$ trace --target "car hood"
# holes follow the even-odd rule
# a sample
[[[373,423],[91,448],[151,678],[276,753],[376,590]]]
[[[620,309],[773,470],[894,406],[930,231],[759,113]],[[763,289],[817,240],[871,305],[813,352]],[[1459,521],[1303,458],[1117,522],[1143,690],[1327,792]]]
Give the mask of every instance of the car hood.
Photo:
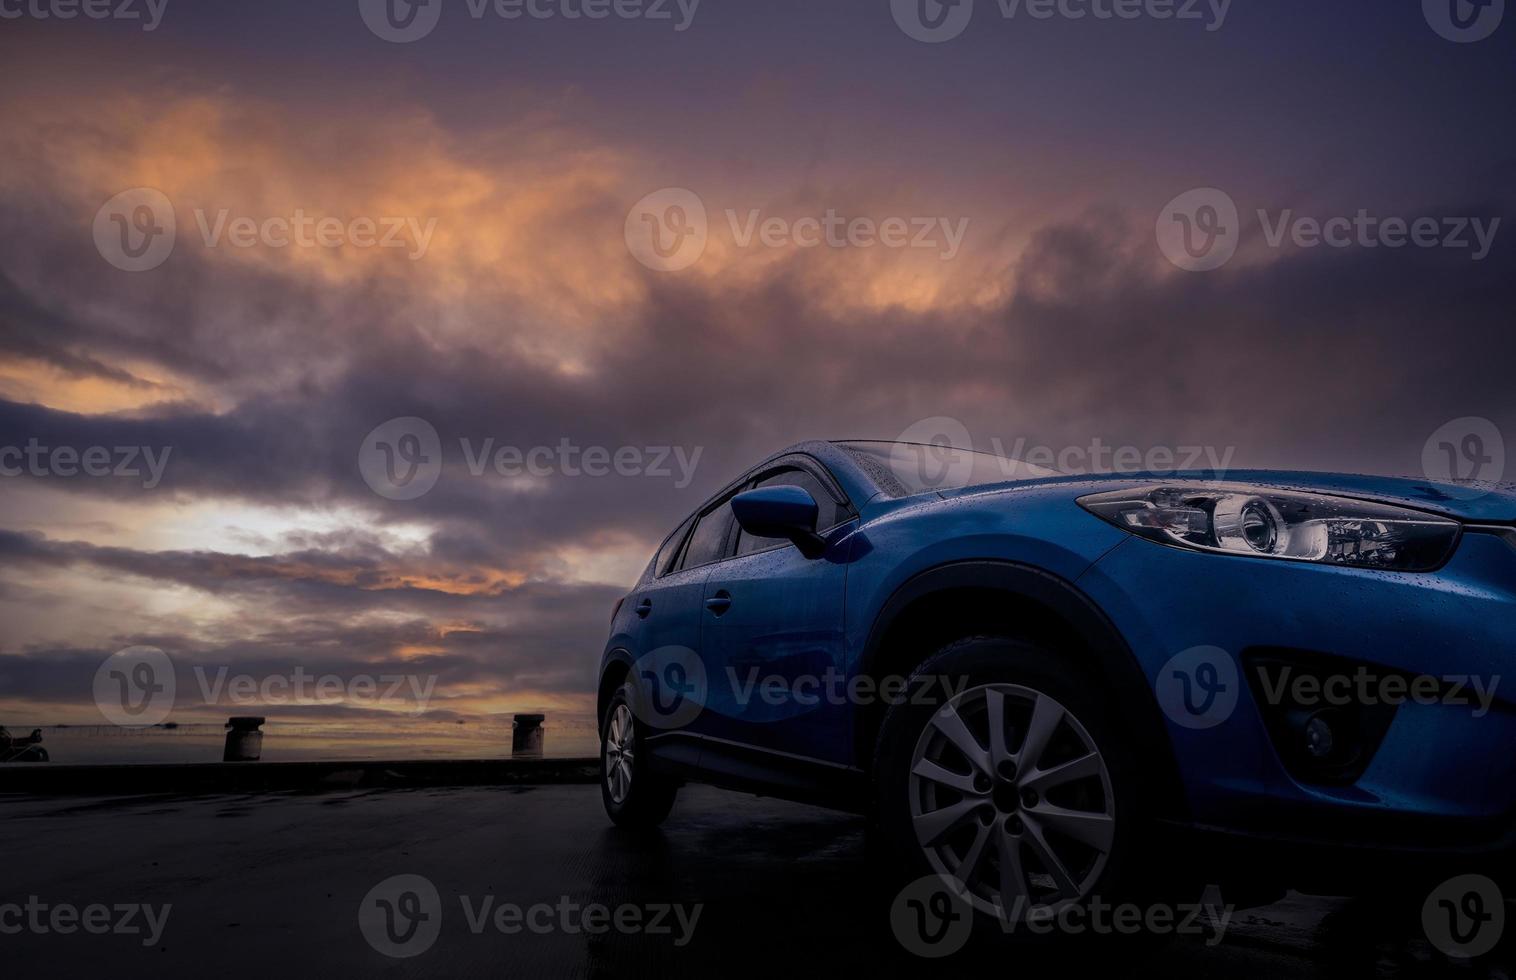
[[[1516,485],[1488,483],[1457,484],[1381,476],[1272,470],[1229,470],[1222,474],[1212,471],[1197,470],[1168,473],[1132,473],[1071,476],[1032,481],[1023,480],[940,492],[944,498],[1024,490],[1033,486],[1044,487],[1067,486],[1079,494],[1139,485],[1194,482],[1262,485],[1279,489],[1335,494],[1423,510],[1474,523],[1516,524]]]

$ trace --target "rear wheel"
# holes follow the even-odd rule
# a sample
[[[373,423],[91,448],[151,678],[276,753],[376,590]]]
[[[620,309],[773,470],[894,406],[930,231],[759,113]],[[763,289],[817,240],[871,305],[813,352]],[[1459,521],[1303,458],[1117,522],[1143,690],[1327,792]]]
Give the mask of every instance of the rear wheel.
[[[612,697],[601,726],[602,748],[600,760],[602,799],[607,814],[618,826],[634,829],[647,829],[658,826],[671,811],[677,792],[677,783],[662,774],[648,771],[644,727],[636,718],[631,706],[633,693],[629,685],[625,685]]]

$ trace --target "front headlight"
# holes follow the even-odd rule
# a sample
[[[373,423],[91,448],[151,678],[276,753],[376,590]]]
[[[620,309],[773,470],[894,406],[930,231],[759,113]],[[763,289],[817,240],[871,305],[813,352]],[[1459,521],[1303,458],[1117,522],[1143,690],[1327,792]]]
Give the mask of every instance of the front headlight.
[[[1347,498],[1250,486],[1217,485],[1202,487],[1164,486],[1135,488],[1079,498],[1079,505],[1122,529],[1160,543],[1201,551],[1404,571],[1426,571],[1443,565],[1458,540],[1460,525],[1455,521],[1408,509]]]

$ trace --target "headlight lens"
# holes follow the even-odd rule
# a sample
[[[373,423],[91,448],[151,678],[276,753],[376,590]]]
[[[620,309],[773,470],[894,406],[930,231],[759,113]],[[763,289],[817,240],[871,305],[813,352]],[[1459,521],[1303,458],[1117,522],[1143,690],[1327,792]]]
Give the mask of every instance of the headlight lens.
[[[1078,501],[1084,508],[1125,530],[1164,544],[1204,551],[1402,571],[1424,571],[1439,567],[1453,550],[1461,528],[1456,521],[1408,509],[1347,498],[1258,487],[1232,485],[1197,487],[1162,486],[1137,488],[1082,497]]]

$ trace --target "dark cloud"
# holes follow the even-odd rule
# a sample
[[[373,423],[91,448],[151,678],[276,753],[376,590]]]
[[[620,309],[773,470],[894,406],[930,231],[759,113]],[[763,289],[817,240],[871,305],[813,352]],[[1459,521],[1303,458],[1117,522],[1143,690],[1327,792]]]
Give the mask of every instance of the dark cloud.
[[[51,582],[192,591],[232,608],[198,631],[167,615],[157,632],[90,623],[91,644],[0,630],[0,694],[68,704],[112,648],[149,642],[190,663],[232,663],[248,673],[399,666],[436,672],[440,691],[532,696],[588,690],[617,576],[711,491],[764,454],[806,437],[891,437],[925,416],[959,417],[981,444],[1233,447],[1232,464],[1415,473],[1425,438],[1446,421],[1474,414],[1516,432],[1509,378],[1515,288],[1509,135],[1469,126],[1466,144],[1386,160],[1377,143],[1360,187],[1309,154],[1270,172],[1309,84],[1294,78],[1252,115],[1218,101],[1152,100],[1151,117],[1103,126],[1110,159],[1065,130],[1068,112],[1115,113],[1090,90],[1044,93],[1060,106],[995,103],[1004,50],[990,29],[968,38],[926,94],[896,91],[895,114],[927,131],[990,112],[1002,130],[877,146],[873,160],[846,139],[883,122],[813,110],[778,147],[752,147],[768,115],[805,110],[762,67],[693,102],[724,113],[723,91],[756,91],[745,127],[712,135],[718,161],[673,156],[574,97],[457,120],[446,85],[364,114],[361,94],[305,99],[229,68],[241,83],[199,87],[159,74],[127,93],[91,94],[35,53],[22,58],[26,84],[0,103],[10,176],[0,177],[0,367],[46,379],[34,400],[0,397],[0,446],[149,447],[170,453],[163,478],[0,477],[0,494],[45,495],[59,521],[0,507],[0,607],[89,607]],[[307,193],[315,206],[399,199],[454,219],[435,261],[322,262],[210,251],[189,237],[160,270],[132,276],[105,265],[88,235],[95,208],[123,185],[179,180],[183,233],[193,236],[188,205],[285,205]],[[773,154],[778,189],[752,203],[877,214],[881,200],[965,211],[973,222],[960,257],[945,264],[827,249],[711,256],[687,273],[661,274],[638,267],[620,243],[627,206],[650,186],[714,180],[713,211],[748,194]],[[1481,262],[1456,249],[1271,249],[1251,216],[1238,257],[1219,271],[1191,275],[1166,264],[1153,241],[1153,216],[1168,195],[1203,182],[1235,187],[1242,210],[1500,217],[1493,251]],[[507,478],[470,474],[462,440],[473,446],[677,447],[699,461],[686,487],[670,476]],[[358,470],[359,443],[376,425],[404,415],[426,418],[442,437],[445,472],[425,497],[399,502],[373,493]],[[285,519],[243,530],[249,547],[151,548],[151,524],[172,507],[252,505]],[[1368,123],[1330,134],[1315,115],[1298,124],[1336,162]],[[1478,52],[1426,79],[1438,92],[1491,70]],[[909,45],[879,16],[877,52],[853,57],[896,64]],[[1034,144],[1010,174],[986,176],[1009,142]],[[105,505],[151,514],[124,529],[93,520]],[[1122,76],[1104,97],[1136,110],[1144,98]],[[129,64],[127,50],[94,38],[89,60]],[[1245,142],[1241,118],[1274,120],[1263,146]],[[209,78],[205,39],[179,70]],[[1023,175],[1047,196],[1000,200]],[[1427,103],[1404,107],[1428,127],[1443,125]],[[1235,48],[1195,55],[1219,72]],[[1192,117],[1199,110],[1232,137],[1222,141]],[[69,96],[38,107],[52,80]],[[486,71],[473,50],[459,77]],[[1214,153],[1179,131],[1211,133]]]

